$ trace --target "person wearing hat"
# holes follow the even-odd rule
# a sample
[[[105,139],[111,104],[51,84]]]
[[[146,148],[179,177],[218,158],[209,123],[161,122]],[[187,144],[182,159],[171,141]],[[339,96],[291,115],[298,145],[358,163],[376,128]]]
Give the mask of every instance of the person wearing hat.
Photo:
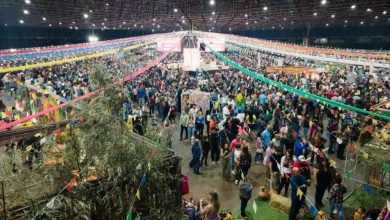
[[[298,157],[298,161],[294,162],[294,163],[291,169],[291,173],[293,173],[293,170],[296,166],[299,170],[301,175],[302,175],[308,180],[312,179],[311,178],[310,169],[309,163],[306,160],[305,156],[301,155]]]

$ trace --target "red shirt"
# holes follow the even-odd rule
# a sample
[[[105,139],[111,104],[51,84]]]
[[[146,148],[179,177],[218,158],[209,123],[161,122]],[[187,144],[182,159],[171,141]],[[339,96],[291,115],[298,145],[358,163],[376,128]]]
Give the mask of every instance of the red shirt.
[[[310,171],[310,167],[308,163],[306,161],[302,163],[298,161],[297,161],[295,162],[294,162],[291,168],[291,172],[292,176],[294,173],[293,171],[294,167],[300,168],[299,169],[300,174],[304,176],[309,180],[311,179]],[[305,173],[302,173],[302,171],[305,171]]]
[[[236,148],[236,145],[241,144],[241,140],[234,139],[231,143],[231,152],[234,152]]]

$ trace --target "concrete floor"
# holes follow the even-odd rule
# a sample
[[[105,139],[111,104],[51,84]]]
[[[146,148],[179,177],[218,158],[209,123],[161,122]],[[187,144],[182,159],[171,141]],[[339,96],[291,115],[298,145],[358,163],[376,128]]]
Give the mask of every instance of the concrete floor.
[[[180,127],[178,124],[178,120],[176,120],[175,131],[173,138],[173,150],[182,156],[182,174],[189,177],[190,196],[191,194],[196,202],[201,198],[207,198],[210,191],[215,191],[218,193],[221,205],[221,209],[227,209],[233,211],[239,210],[240,206],[239,191],[233,180],[229,182],[222,180],[222,172],[219,164],[211,165],[211,159],[210,154],[208,160],[209,166],[200,168],[202,175],[195,175],[192,169],[188,165],[192,158],[190,140],[179,141]],[[259,165],[253,163],[249,171],[248,177],[250,182],[253,186],[252,199],[257,198],[257,194],[260,186],[265,186],[269,189],[269,182],[265,180],[265,166],[261,164]],[[307,196],[312,203],[314,203],[315,187],[313,183],[308,189]],[[342,173],[345,161],[338,160],[334,155],[328,156],[336,161],[337,170]],[[326,199],[327,193],[325,193],[323,202],[327,211],[329,202]],[[289,189],[289,196],[291,192],[291,186]],[[184,198],[188,198],[187,194]],[[311,205],[308,201],[307,205]],[[251,153],[254,157],[254,152]]]

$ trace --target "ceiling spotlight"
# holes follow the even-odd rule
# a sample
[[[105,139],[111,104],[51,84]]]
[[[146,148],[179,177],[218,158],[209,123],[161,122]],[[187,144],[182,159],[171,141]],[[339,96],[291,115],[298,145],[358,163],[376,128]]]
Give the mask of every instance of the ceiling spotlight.
[[[213,20],[212,16],[211,18],[210,16],[210,20]]]
[[[158,25],[157,28],[160,28],[160,25]]]
[[[216,20],[214,20],[214,23],[216,23]]]
[[[383,15],[386,15],[387,13],[387,11],[383,11]]]
[[[229,31],[233,30],[231,29],[233,28],[229,28]]]
[[[83,14],[83,17],[86,19],[89,17],[88,14]]]
[[[209,3],[209,4],[213,6],[214,4],[215,6],[215,1],[214,0],[210,0]]]
[[[97,42],[99,40],[97,36],[93,35],[89,35],[91,36],[88,36],[88,41],[91,42]]]
[[[365,23],[362,21],[359,23],[362,25]]]
[[[177,13],[178,11],[177,7],[176,9],[175,7],[174,12]]]
[[[109,6],[109,3],[106,3],[106,6]]]
[[[49,24],[49,27],[52,27],[52,24]]]
[[[90,13],[94,12],[92,11],[94,10],[89,10]]]
[[[42,17],[42,20],[45,21],[47,20],[46,17]]]
[[[317,12],[314,12],[313,15],[316,16],[317,16]]]
[[[125,20],[124,22],[121,23],[126,24]]]
[[[245,13],[245,17],[248,17],[247,13],[246,15]]]
[[[78,30],[78,27],[75,27],[76,30]]]
[[[254,21],[255,24],[257,24],[257,21]]]
[[[368,8],[367,11],[368,12],[372,12],[372,9]]]
[[[246,21],[246,25],[249,25],[248,21],[247,23]]]
[[[291,21],[291,24],[294,24],[294,21]]]
[[[8,24],[3,24],[6,26],[8,26]]]
[[[32,2],[29,0],[25,0],[26,5],[27,4],[30,4]]]
[[[19,23],[23,24],[25,22],[23,20],[19,20]]]
[[[348,23],[348,20],[345,20],[345,23]]]
[[[104,22],[102,24],[104,27]]]
[[[182,23],[185,23],[185,20],[182,20]]]
[[[73,29],[73,27],[71,26],[68,28]]]
[[[351,8],[351,9],[355,9],[356,7],[356,5],[352,5]]]
[[[137,27],[137,24],[134,24],[134,27]]]
[[[375,19],[378,19],[378,16],[375,16]]]
[[[155,26],[155,23],[151,24],[154,26]]]
[[[326,25],[327,26],[329,26],[328,22]]]
[[[333,18],[336,16],[334,14],[330,16]]]
[[[107,21],[107,18],[104,18],[105,21]]]
[[[321,3],[321,5],[324,5],[328,2],[326,0],[322,0]]]
[[[29,14],[29,11],[27,10],[23,10],[24,15],[25,14]]]
[[[142,28],[145,26],[141,25],[141,29]]]
[[[215,12],[213,10],[212,15],[215,15]]]
[[[263,8],[264,11],[267,11],[268,9],[267,5],[266,7],[265,5]]]
[[[157,19],[153,18],[153,22],[154,21]]]
[[[75,24],[74,20],[72,23],[73,24]]]
[[[156,30],[152,29],[152,33],[153,32]]]
[[[93,24],[91,25],[94,27],[97,25]]]

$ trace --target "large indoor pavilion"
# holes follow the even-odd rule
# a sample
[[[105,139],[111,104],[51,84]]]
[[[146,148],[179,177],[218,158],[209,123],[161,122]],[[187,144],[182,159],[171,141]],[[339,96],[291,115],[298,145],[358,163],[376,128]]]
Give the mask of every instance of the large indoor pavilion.
[[[236,220],[390,220],[390,0],[88,0],[0,0],[0,220],[7,220]]]

